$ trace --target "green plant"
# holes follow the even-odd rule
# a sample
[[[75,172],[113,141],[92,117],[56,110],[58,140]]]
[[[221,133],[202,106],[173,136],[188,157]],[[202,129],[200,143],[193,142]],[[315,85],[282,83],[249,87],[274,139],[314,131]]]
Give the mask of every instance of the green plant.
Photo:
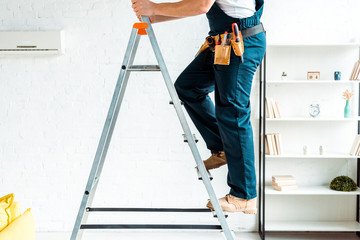
[[[350,177],[344,176],[338,176],[332,180],[330,184],[330,188],[337,191],[344,191],[348,192],[357,190],[358,187],[354,180],[353,181]]]

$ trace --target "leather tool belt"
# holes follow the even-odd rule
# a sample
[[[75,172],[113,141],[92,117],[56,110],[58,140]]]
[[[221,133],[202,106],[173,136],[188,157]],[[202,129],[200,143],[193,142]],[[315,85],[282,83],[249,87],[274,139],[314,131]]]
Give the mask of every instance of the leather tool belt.
[[[241,41],[237,42],[235,40],[235,36],[233,32],[229,33],[231,39],[227,40],[228,44],[223,42],[224,38],[224,34],[220,34],[215,36],[208,36],[203,44],[195,56],[209,48],[213,52],[215,52],[214,64],[226,65],[230,65],[230,58],[231,48],[232,48],[236,56],[240,56],[243,60],[242,56],[244,52],[244,46],[243,39],[257,34],[264,31],[262,23],[260,24],[240,31],[242,36]],[[214,44],[217,42],[221,43],[218,45]],[[220,37],[220,42],[219,39],[219,35]]]

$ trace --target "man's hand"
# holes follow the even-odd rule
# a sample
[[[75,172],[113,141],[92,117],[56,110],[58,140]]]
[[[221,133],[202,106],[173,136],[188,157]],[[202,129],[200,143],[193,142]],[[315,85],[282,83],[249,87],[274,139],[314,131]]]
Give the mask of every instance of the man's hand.
[[[138,19],[141,21],[141,16],[149,16],[149,17],[154,15],[154,11],[155,7],[156,4],[148,0],[132,0],[132,7]]]

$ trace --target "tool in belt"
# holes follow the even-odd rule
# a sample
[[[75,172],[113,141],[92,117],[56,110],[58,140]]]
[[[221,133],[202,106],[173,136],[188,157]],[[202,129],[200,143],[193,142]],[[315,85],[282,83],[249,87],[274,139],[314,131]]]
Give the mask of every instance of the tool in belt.
[[[226,30],[224,34],[219,34],[215,36],[208,36],[203,44],[197,53],[195,57],[200,53],[204,51],[209,48],[213,52],[215,52],[214,64],[225,65],[229,65],[230,63],[231,46],[236,56],[241,56],[241,61],[244,62],[243,56],[244,52],[244,46],[243,39],[254,35],[264,31],[262,23],[253,27],[244,29],[240,32],[237,23],[232,23],[232,32],[230,33],[226,32]]]

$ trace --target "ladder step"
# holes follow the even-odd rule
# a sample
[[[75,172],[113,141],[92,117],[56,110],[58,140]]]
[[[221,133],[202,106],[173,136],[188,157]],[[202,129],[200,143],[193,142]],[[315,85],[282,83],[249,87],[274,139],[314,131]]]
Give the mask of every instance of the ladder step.
[[[86,208],[87,213],[88,212],[211,212],[211,209],[205,208],[95,208],[90,207]]]
[[[169,102],[169,104],[174,105],[174,103],[171,99]],[[183,105],[184,105],[184,102],[180,100],[180,104]]]
[[[202,180],[202,177],[198,168],[199,167],[195,167],[196,172],[197,170],[198,180]],[[207,171],[209,179],[211,180],[209,181],[213,180],[213,178],[210,172],[208,171]]]
[[[188,142],[187,138],[185,134],[182,134],[183,138],[184,138],[184,142]],[[197,144],[198,140],[195,135],[194,133],[193,135],[194,139]]]
[[[129,66],[127,70],[130,71],[160,71],[160,66],[158,65],[131,65],[133,66]]]
[[[80,229],[198,229],[217,230],[222,229],[220,225],[186,225],[166,224],[84,224],[80,226]]]

